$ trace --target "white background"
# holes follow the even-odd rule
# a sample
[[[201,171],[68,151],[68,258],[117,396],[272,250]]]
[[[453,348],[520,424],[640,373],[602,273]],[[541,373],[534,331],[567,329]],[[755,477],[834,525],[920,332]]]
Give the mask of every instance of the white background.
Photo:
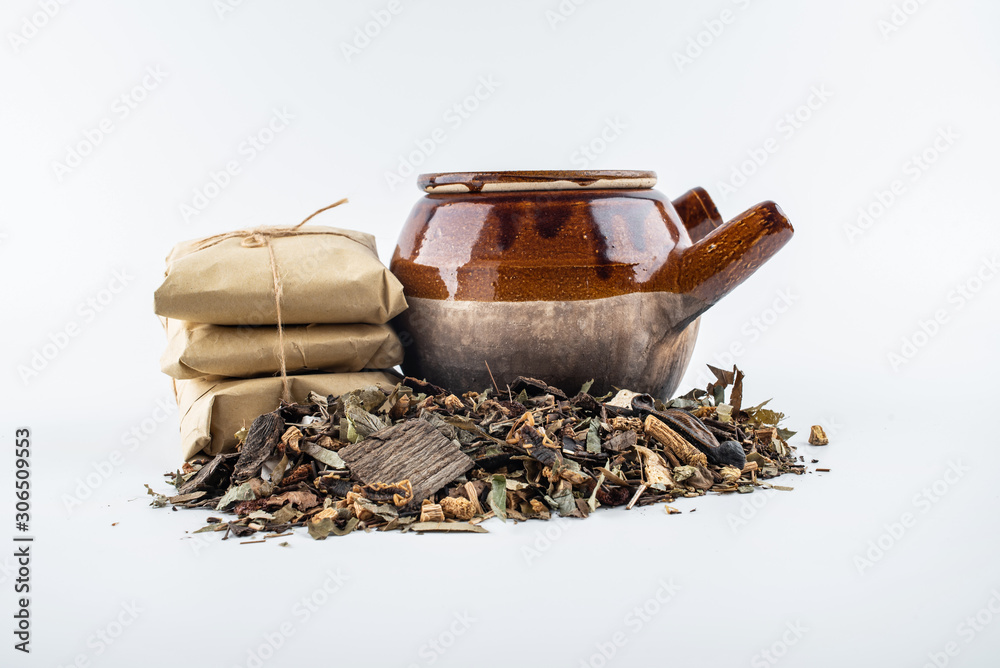
[[[909,665],[994,666],[1000,656],[999,595],[996,394],[998,312],[996,182],[1000,6],[983,0],[909,2],[893,27],[889,0],[836,2],[563,2],[476,3],[403,1],[390,23],[349,59],[343,49],[387,2],[244,2],[228,13],[206,2],[70,2],[47,20],[35,16],[44,2],[12,0],[2,7],[0,261],[4,316],[0,441],[9,460],[15,426],[33,428],[33,654],[12,651],[13,559],[1,557],[3,665],[246,666],[283,624],[293,631],[264,665],[711,665],[773,665],[760,651],[786,666]],[[446,132],[415,172],[490,169],[654,169],[667,195],[705,185],[727,218],[764,199],[777,200],[797,228],[794,239],[776,258],[707,314],[685,388],[704,383],[704,362],[723,364],[735,344],[749,402],[773,397],[806,456],[833,470],[778,480],[796,491],[678,501],[685,514],[668,517],[661,507],[603,512],[573,524],[488,524],[489,536],[356,535],[317,543],[299,532],[287,547],[198,541],[186,536],[208,513],[149,510],[142,483],[167,491],[159,474],[179,464],[176,416],[159,410],[171,401],[168,379],[157,371],[163,336],[150,305],[168,249],[180,240],[248,226],[292,224],[341,196],[352,202],[317,222],[371,231],[386,262],[417,192],[412,174],[392,189],[386,179],[438,127]],[[239,147],[268,124],[275,108],[295,117],[253,160]],[[241,170],[196,216],[181,211],[233,159]],[[113,129],[68,174],[58,166],[105,118]],[[896,179],[901,192],[866,229],[849,229]],[[1,537],[13,523],[11,464],[3,463]],[[117,270],[132,278],[97,314],[85,302],[101,297]],[[826,424],[832,443],[823,449],[803,445],[811,423]],[[741,166],[771,138],[777,148],[761,166]],[[138,91],[148,67],[166,74],[154,88]],[[608,662],[598,653],[618,632],[625,641]],[[476,620],[456,638],[449,635],[456,613]],[[347,580],[331,595],[320,588],[338,570]],[[679,588],[669,602],[656,601],[661,580]],[[602,145],[602,132],[610,121],[623,129]],[[121,95],[143,97],[124,117]],[[473,100],[481,77],[499,84]],[[913,159],[927,151],[934,163],[915,169]],[[753,173],[726,194],[738,169]],[[455,104],[477,108],[456,123]],[[451,646],[438,655],[425,644],[437,639]],[[920,324],[943,314],[930,337]],[[324,602],[306,616],[302,597]],[[802,120],[792,132],[784,118],[797,112]],[[141,608],[134,622],[122,605]]]

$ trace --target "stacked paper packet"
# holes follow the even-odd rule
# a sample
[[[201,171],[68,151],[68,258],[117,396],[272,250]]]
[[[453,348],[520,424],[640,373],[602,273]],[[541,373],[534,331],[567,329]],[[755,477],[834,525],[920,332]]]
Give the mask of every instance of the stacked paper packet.
[[[155,293],[154,310],[165,326],[168,343],[161,361],[162,370],[173,379],[180,414],[183,456],[186,460],[199,453],[216,454],[236,448],[236,433],[259,415],[276,409],[282,399],[303,402],[308,394],[337,395],[372,384],[391,389],[398,379],[389,369],[402,362],[403,347],[388,321],[407,307],[401,284],[378,259],[374,238],[370,234],[328,227],[312,226],[295,228],[267,228],[229,233],[178,244],[168,256],[165,280]]]

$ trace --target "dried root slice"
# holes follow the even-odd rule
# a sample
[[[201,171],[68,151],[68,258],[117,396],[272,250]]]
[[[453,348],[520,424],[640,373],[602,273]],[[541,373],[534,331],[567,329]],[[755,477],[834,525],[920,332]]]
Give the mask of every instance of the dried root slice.
[[[439,505],[446,518],[466,521],[472,519],[476,513],[475,507],[472,502],[465,498],[459,497],[446,497],[441,500]]]
[[[813,425],[811,428],[808,443],[815,446],[828,445],[829,441],[823,429],[820,425]]]
[[[362,521],[366,521],[371,519],[376,515],[363,504],[364,496],[357,491],[352,491],[347,494],[345,499],[347,508],[351,515]],[[359,489],[356,485],[355,490]]]
[[[475,515],[481,515],[485,512],[480,503],[476,486],[472,481],[470,481],[465,483],[464,488],[465,493],[475,510]]]
[[[728,486],[736,483],[737,479],[738,481],[742,474],[742,470],[732,466],[725,466],[719,471],[723,478],[722,484]]]
[[[390,409],[389,414],[390,418],[394,420],[399,420],[406,414],[410,407],[411,399],[409,395],[403,393],[399,398],[393,407]]]
[[[304,464],[297,467],[285,475],[281,480],[281,486],[286,487],[290,486],[309,479],[313,474],[313,470],[311,466],[307,464]]]
[[[652,415],[648,415],[644,424],[646,434],[662,444],[664,448],[668,450],[683,464],[689,466],[707,466],[707,457],[664,423]]]
[[[613,431],[630,431],[638,433],[642,433],[643,429],[643,425],[641,420],[636,418],[623,417],[619,416],[611,419],[609,423]]]
[[[465,407],[461,399],[454,394],[450,394],[445,397],[443,401],[444,407],[450,410],[454,411],[463,409]]]
[[[441,505],[432,503],[427,500],[426,499],[421,507],[420,522],[441,522],[445,520],[445,515]]]
[[[311,518],[316,521],[328,518],[335,520],[346,520],[353,516],[350,508],[339,508],[333,506],[324,509]]]
[[[642,446],[635,446],[635,450],[638,452],[642,459],[647,485],[661,484],[668,488],[673,488],[674,482],[670,470],[661,456],[657,453]]]
[[[286,450],[290,450],[296,454],[300,454],[299,443],[303,436],[301,431],[296,426],[290,426],[281,437],[281,442],[285,447]]]
[[[536,513],[547,513],[549,509],[542,501],[536,498],[531,498],[529,502],[531,509]]]

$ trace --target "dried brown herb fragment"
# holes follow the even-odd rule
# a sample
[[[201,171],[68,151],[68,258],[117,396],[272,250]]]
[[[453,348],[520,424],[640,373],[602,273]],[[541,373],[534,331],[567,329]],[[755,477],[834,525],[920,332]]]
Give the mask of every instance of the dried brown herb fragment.
[[[809,445],[819,446],[828,445],[829,441],[823,429],[820,425],[811,425],[810,434],[808,441]]]

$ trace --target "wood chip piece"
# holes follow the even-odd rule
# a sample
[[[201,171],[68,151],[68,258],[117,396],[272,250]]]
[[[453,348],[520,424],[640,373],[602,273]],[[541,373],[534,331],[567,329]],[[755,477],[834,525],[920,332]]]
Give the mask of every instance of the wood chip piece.
[[[648,489],[648,485],[641,485],[637,490],[629,502],[626,506],[626,509],[629,510],[633,508],[639,499],[642,494]]]
[[[425,501],[421,507],[421,511],[419,521],[420,523],[429,522],[443,522],[445,519],[445,515],[440,504],[436,504]]]

